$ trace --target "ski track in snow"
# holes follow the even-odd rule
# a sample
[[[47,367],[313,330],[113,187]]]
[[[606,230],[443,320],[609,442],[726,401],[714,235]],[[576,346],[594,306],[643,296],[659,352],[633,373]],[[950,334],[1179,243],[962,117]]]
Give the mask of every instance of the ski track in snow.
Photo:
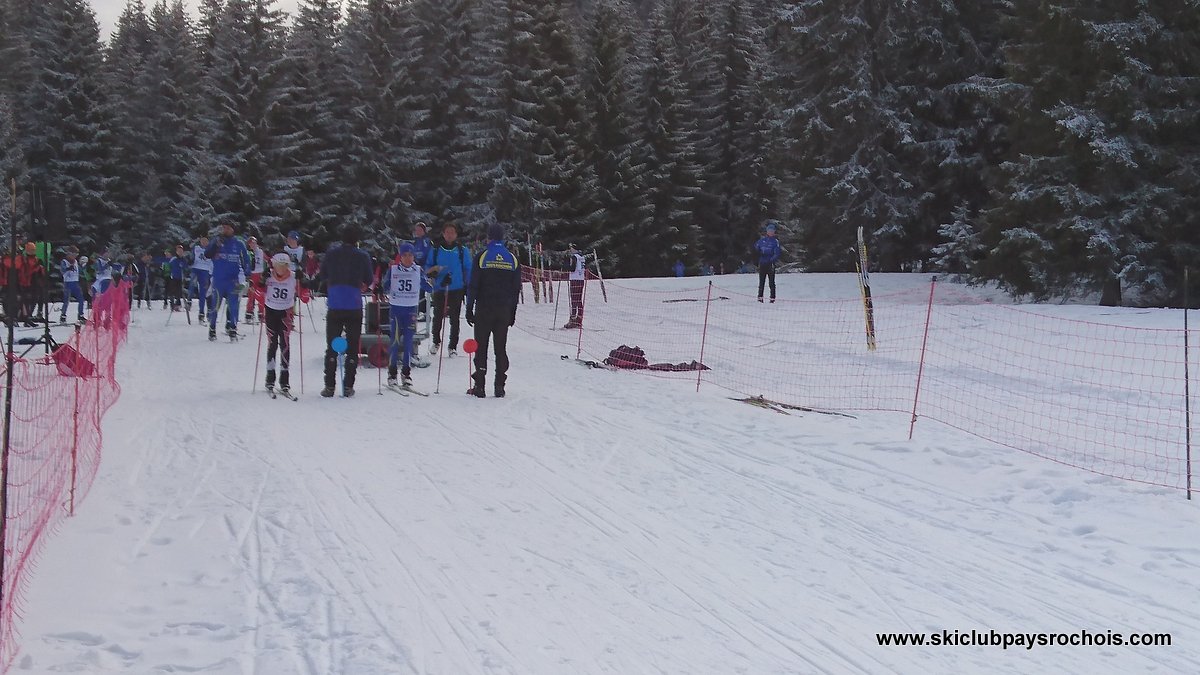
[[[27,595],[16,672],[179,673],[282,675],[653,673],[670,674],[1192,672],[1200,656],[1200,546],[1191,541],[1200,517],[1180,493],[1106,479],[1009,450],[931,424],[909,443],[905,415],[867,414],[851,419],[796,412],[786,416],[729,400],[714,386],[698,395],[685,383],[580,367],[558,358],[562,348],[514,331],[508,399],[479,401],[462,395],[464,358],[446,359],[440,397],[376,396],[376,371],[362,367],[354,400],[320,400],[320,338],[307,333],[306,392],[299,404],[249,393],[257,334],[237,344],[207,343],[204,331],[142,311],[118,367],[123,396],[105,420],[105,456],[95,485],[75,517],[50,538]],[[1171,632],[1172,647],[1034,647],[878,647],[875,632],[944,630]],[[844,279],[804,277],[804,292],[837,296]],[[417,386],[432,392],[437,368],[416,371]],[[781,295],[801,279],[784,274]],[[541,322],[538,306],[521,310]]]

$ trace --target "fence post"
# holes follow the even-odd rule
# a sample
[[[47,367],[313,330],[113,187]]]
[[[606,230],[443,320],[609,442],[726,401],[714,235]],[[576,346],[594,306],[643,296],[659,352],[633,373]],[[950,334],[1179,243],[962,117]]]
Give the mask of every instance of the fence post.
[[[913,435],[917,418],[917,409],[923,376],[926,354],[928,337],[934,296],[937,278],[935,275],[931,280],[930,292],[927,310],[927,314],[922,345],[912,414],[910,425],[909,440],[912,440]]]
[[[1185,416],[1186,472],[1186,492],[1188,501],[1192,499],[1192,452],[1190,394],[1190,347],[1189,324],[1189,276],[1188,269],[1184,268],[1184,363],[1185,385]]]
[[[705,314],[699,360],[699,367],[697,370],[697,380],[696,389],[697,393],[700,391],[701,379],[703,371],[704,357],[706,344],[707,330],[712,297],[713,282],[710,280],[708,283],[707,296],[705,308]]]
[[[74,513],[75,496],[77,481],[77,469],[78,463],[77,458],[79,434],[79,380],[80,378],[76,376],[73,383],[74,392],[72,424],[71,467],[71,473],[69,495],[69,515],[73,517]]]
[[[582,351],[583,323],[583,317],[586,306],[586,292],[587,286],[586,273],[582,282],[581,299],[581,306],[578,331],[579,331],[576,359],[580,359]]]

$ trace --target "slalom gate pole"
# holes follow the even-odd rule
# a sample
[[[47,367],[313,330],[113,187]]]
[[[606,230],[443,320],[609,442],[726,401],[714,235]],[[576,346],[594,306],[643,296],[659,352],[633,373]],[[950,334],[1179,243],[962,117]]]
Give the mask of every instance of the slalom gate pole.
[[[708,324],[711,305],[713,282],[710,280],[708,284],[704,323],[703,328],[699,362],[700,368],[697,369],[697,379],[696,390],[699,394],[701,383],[701,376],[702,376]]]
[[[254,371],[254,378],[252,384],[252,395],[256,393],[259,368],[262,352],[262,341],[265,330],[264,325],[265,321],[258,324],[260,328],[259,332],[258,345],[256,355],[256,363]]]
[[[578,329],[578,336],[576,360],[581,358],[582,349],[583,327],[583,319],[584,309],[586,306],[586,290],[587,288],[586,275],[585,273],[581,294],[581,307],[578,319],[579,326]]]
[[[1189,310],[1189,276],[1188,269],[1184,268],[1184,362],[1185,380],[1185,422],[1186,428],[1185,432],[1186,454],[1186,492],[1188,501],[1192,499],[1192,443],[1191,424],[1190,361]]]
[[[301,394],[304,395],[304,367],[303,344],[303,315],[299,310],[295,313],[299,315],[299,349]],[[298,297],[296,301],[300,301]],[[311,304],[311,295],[310,297],[310,302]],[[308,303],[301,303],[304,304],[310,304]]]
[[[551,329],[558,329],[557,319],[559,312],[559,297],[561,297],[561,294],[558,295],[560,296],[555,298],[555,308],[554,317]]]
[[[376,303],[376,321],[377,325],[376,338],[376,345],[382,345],[382,309],[381,303],[377,298]],[[379,396],[383,396],[382,387],[382,368],[375,364],[371,364],[376,366],[377,374],[377,392]],[[368,351],[368,361],[370,361],[370,351]],[[390,349],[389,351],[389,362],[390,360]]]
[[[931,280],[930,292],[919,366],[912,414],[910,425],[909,440],[912,440],[913,435],[917,418],[917,409],[926,357],[927,345],[934,296],[937,278],[935,275]]]
[[[448,297],[449,289],[443,291],[444,295],[443,302],[443,314],[440,323],[439,334],[442,338],[446,337],[445,332],[445,328],[448,312]],[[438,355],[439,357],[437,381],[435,392],[440,394],[440,382],[442,371],[445,349],[439,344]]]

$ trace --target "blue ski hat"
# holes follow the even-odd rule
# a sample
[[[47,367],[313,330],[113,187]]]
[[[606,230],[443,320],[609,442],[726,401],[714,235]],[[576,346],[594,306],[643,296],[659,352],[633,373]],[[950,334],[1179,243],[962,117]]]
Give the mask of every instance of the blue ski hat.
[[[767,221],[765,230],[769,233],[775,233],[779,224],[773,220]]]
[[[415,253],[415,248],[412,243],[407,242],[403,242],[399,247],[399,254],[403,255],[407,253]]]
[[[288,233],[287,238],[298,241],[300,240],[300,235],[298,231],[293,230]]]

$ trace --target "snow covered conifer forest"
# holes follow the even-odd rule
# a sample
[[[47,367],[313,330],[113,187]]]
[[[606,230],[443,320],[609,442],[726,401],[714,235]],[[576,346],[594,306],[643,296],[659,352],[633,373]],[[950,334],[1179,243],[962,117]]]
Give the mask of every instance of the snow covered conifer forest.
[[[18,217],[27,212],[28,185],[64,195],[72,243],[153,251],[212,229],[227,218],[270,242],[293,228],[319,249],[343,223],[358,223],[383,248],[418,220],[452,218],[476,234],[492,219],[509,225],[514,239],[601,249],[613,275],[664,276],[677,258],[693,269],[705,261],[732,272],[744,259],[765,218],[778,219],[789,262],[810,271],[849,271],[856,227],[865,226],[879,271],[943,271],[998,284],[1016,294],[1035,299],[1101,292],[1105,303],[1173,303],[1181,300],[1183,270],[1200,251],[1200,0],[980,0],[972,3],[943,0],[302,0],[293,16],[272,0],[131,0],[107,40],[86,0],[0,0],[0,175],[19,184]],[[0,227],[13,217],[6,203]]]

